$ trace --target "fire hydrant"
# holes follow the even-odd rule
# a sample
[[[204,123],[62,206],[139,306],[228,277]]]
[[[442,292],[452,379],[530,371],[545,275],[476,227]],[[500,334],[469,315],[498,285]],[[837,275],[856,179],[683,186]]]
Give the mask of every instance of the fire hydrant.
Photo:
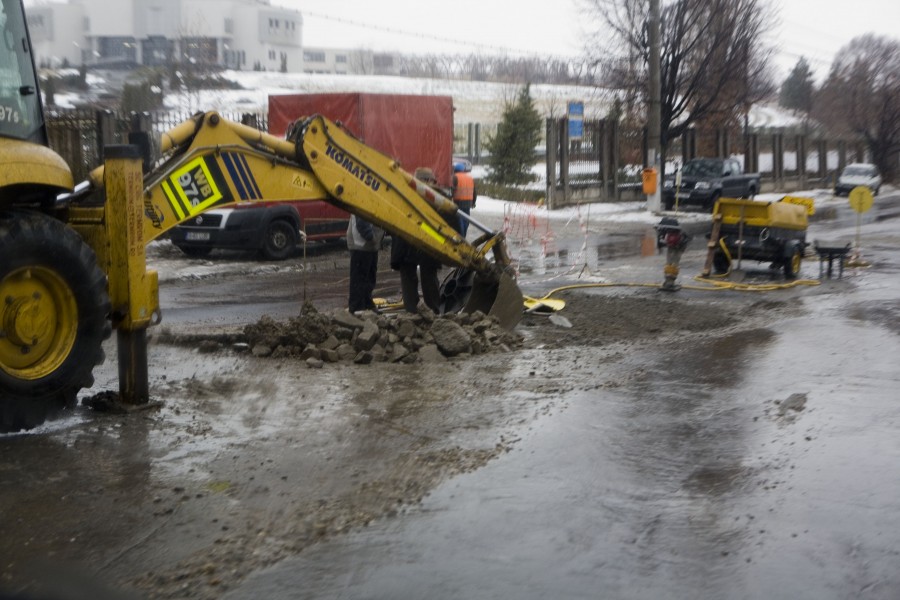
[[[682,230],[676,218],[664,217],[656,227],[657,235],[657,247],[659,251],[666,247],[666,264],[664,268],[665,279],[659,290],[670,292],[678,291],[681,286],[675,283],[679,273],[679,265],[682,254],[692,237]]]

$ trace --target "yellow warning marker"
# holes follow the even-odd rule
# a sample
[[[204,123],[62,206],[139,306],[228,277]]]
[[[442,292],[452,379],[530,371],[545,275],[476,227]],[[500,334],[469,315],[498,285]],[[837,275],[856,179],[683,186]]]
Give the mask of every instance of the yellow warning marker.
[[[861,234],[861,222],[862,214],[868,211],[873,207],[874,199],[872,192],[867,186],[857,186],[851,190],[848,196],[848,200],[851,207],[857,213],[856,234],[856,246],[854,255],[846,262],[847,266],[856,267],[869,267],[869,263],[863,260],[861,254],[861,246],[860,242]]]
[[[848,196],[850,206],[860,215],[868,211],[873,207],[874,199],[872,192],[867,186],[857,186],[851,190]]]

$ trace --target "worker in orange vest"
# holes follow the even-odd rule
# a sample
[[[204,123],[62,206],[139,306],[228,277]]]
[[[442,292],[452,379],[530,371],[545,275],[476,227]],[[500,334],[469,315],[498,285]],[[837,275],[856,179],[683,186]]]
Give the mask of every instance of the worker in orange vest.
[[[454,164],[454,174],[452,180],[452,198],[460,210],[468,215],[475,205],[477,197],[474,178],[467,172],[464,164],[460,162]],[[457,229],[462,236],[465,237],[469,223],[465,218],[459,216],[459,223]]]

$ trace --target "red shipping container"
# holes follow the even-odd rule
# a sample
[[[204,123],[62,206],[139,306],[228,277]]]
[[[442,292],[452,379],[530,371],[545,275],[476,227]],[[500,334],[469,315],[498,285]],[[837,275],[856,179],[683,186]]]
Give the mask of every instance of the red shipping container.
[[[434,171],[439,186],[450,188],[452,173],[453,128],[453,111],[452,98],[447,96],[425,96],[359,93],[327,93],[323,94],[300,94],[274,95],[269,97],[269,134],[283,137],[290,122],[319,113],[332,121],[340,121],[347,130],[366,144],[399,161],[403,169],[411,173],[420,167],[429,167]]]

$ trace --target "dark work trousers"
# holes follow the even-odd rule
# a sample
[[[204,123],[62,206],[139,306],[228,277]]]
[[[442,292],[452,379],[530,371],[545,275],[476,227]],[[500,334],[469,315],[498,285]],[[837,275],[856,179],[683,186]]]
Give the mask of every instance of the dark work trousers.
[[[419,300],[419,275],[421,275],[422,299],[426,305],[434,311],[438,312],[440,300],[440,291],[438,279],[438,271],[441,265],[433,264],[433,260],[425,260],[421,266],[414,264],[402,264],[399,268],[401,283],[401,291],[405,310],[412,313],[416,313]],[[421,273],[417,273],[417,269],[421,269]]]
[[[376,281],[378,262],[378,252],[359,250],[351,250],[350,255],[349,311],[353,312],[365,310],[372,310],[376,308],[373,299],[373,295]]]
[[[472,201],[460,201],[454,200],[460,212],[464,212],[468,216],[471,211],[473,203]],[[469,221],[463,218],[458,216],[458,227],[454,228],[465,238],[469,224]]]

